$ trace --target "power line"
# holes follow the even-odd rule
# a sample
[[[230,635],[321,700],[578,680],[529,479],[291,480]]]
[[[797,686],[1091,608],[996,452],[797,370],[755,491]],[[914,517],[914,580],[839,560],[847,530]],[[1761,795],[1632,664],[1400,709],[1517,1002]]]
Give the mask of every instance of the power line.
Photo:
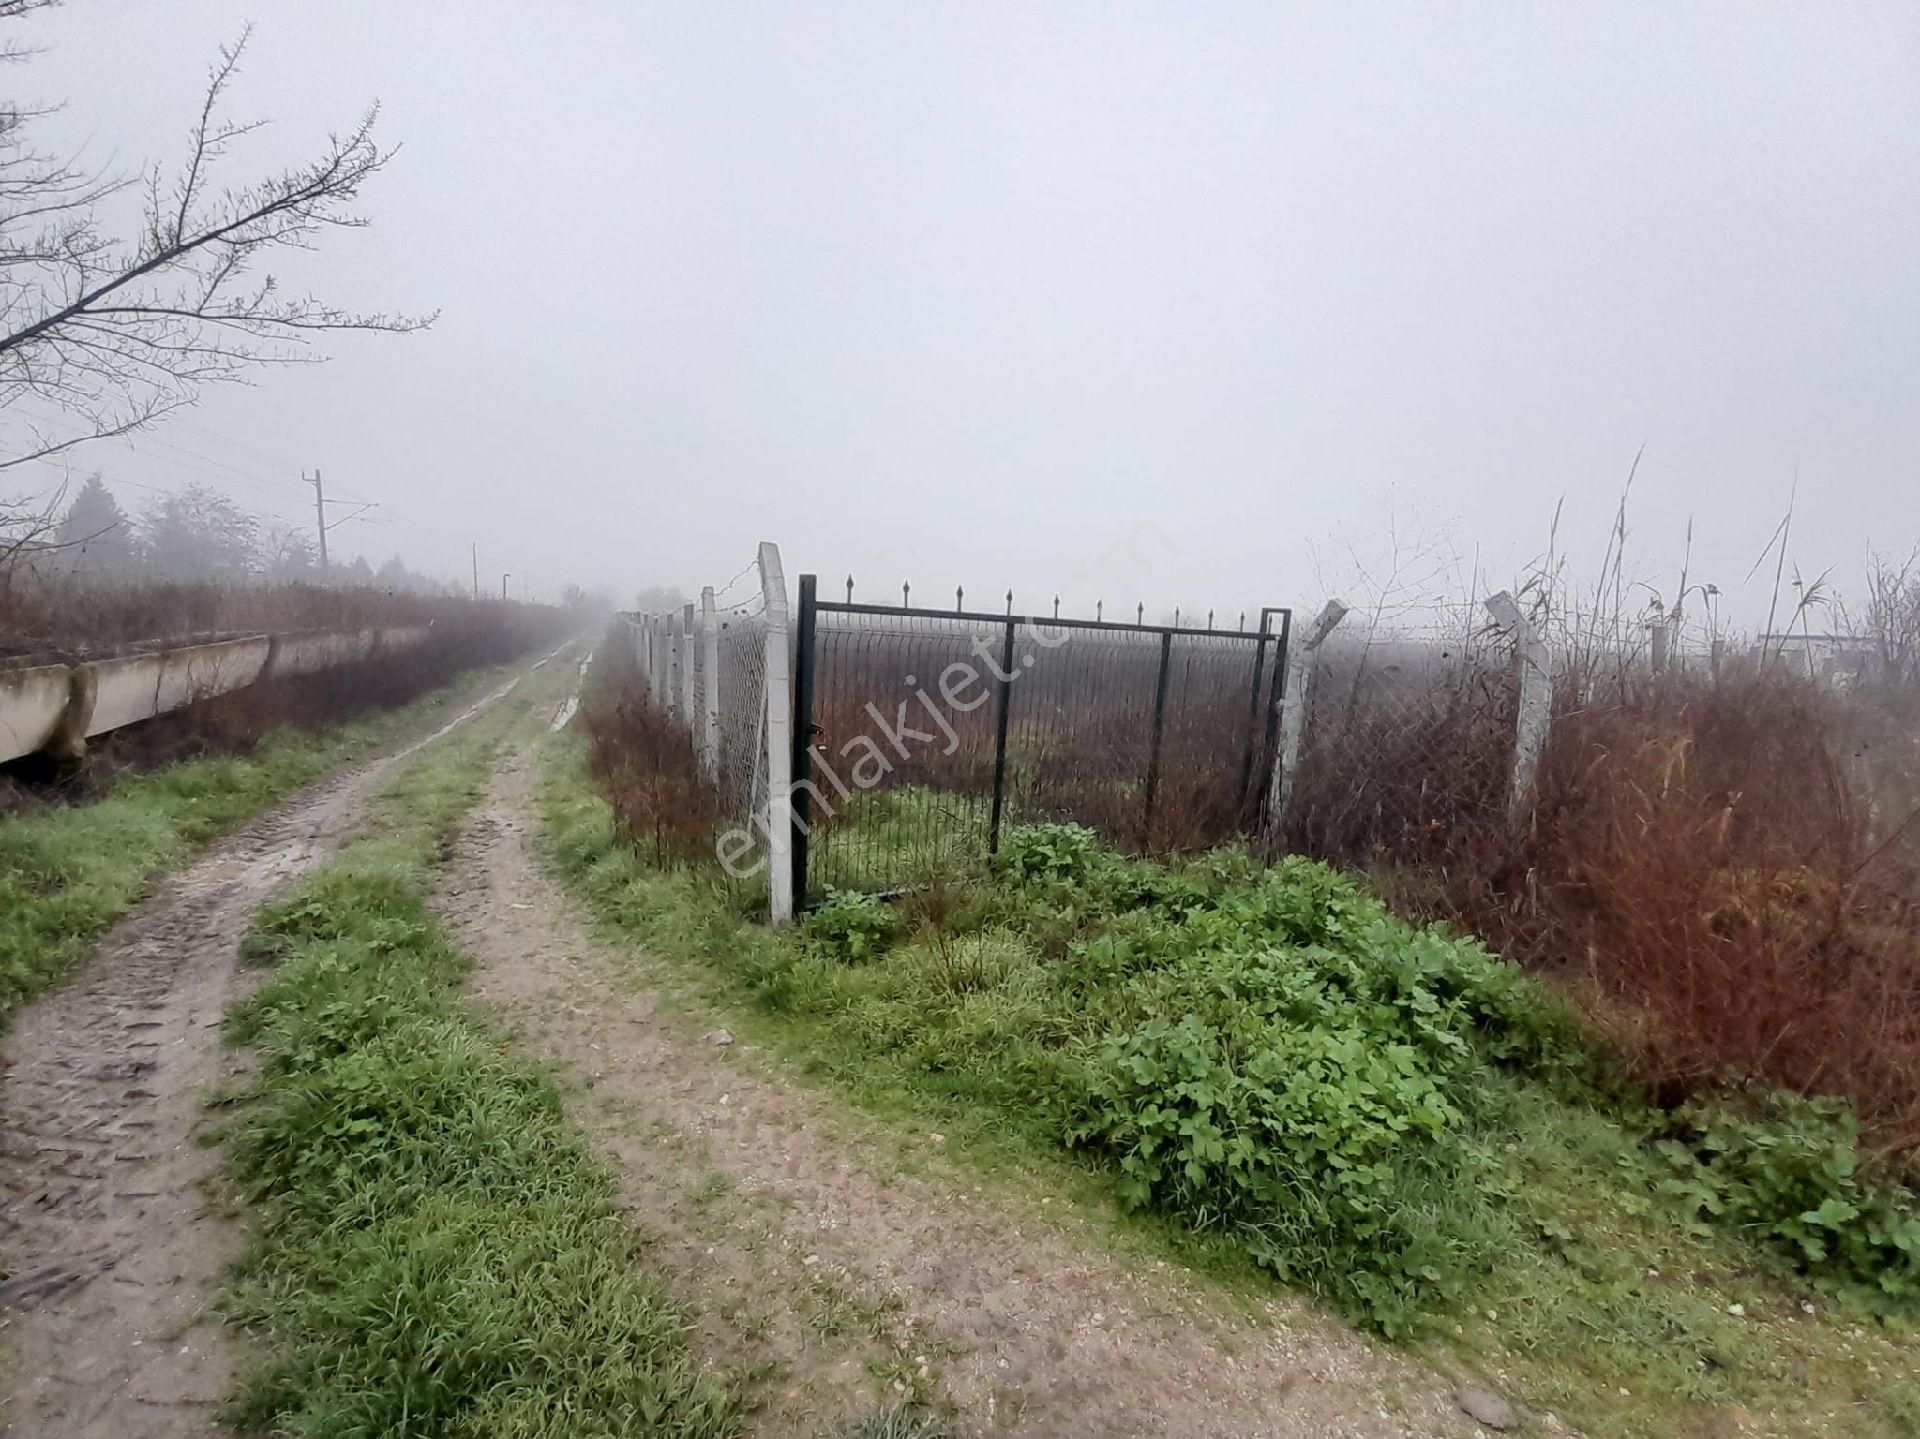
[[[103,471],[101,475],[103,482],[113,489],[130,488],[143,491],[166,498],[180,498],[185,492],[108,474]],[[291,527],[296,523],[284,516],[265,513],[240,504],[229,497],[222,496],[234,510],[270,527]]]
[[[126,449],[141,456],[215,480],[254,487],[284,498],[286,489],[301,483],[290,474],[280,478],[267,478],[218,457],[209,455],[155,431],[142,431],[117,438]],[[70,417],[29,414],[27,418],[33,423],[50,427],[71,426],[73,431],[69,438],[76,438],[84,432],[84,427],[73,426]],[[80,466],[56,464],[50,458],[38,461],[67,471]],[[196,426],[196,430],[213,438],[216,443],[228,443],[204,428]],[[163,429],[182,422],[175,417],[161,422]]]
[[[128,452],[190,474],[223,488],[238,485],[251,487],[283,500],[290,499],[289,487],[309,482],[303,469],[296,480],[293,475],[270,479],[156,432],[118,437]],[[399,523],[423,535],[458,547],[470,542],[449,528],[387,502],[328,495],[326,503],[343,502],[361,506],[361,514],[377,505],[388,519],[362,519],[369,524]],[[276,470],[293,471],[296,467],[263,450],[173,414],[163,422],[163,429],[183,428],[216,445],[224,445],[247,454]],[[76,425],[70,416],[26,413],[27,421],[57,430],[67,428],[70,438],[78,436],[84,427]],[[300,523],[287,512],[266,513],[235,503],[235,508],[259,521],[282,526]],[[179,494],[158,486],[115,477],[112,482],[163,495]],[[34,461],[69,475],[79,466],[44,457]],[[327,523],[328,530],[358,515],[349,515]]]

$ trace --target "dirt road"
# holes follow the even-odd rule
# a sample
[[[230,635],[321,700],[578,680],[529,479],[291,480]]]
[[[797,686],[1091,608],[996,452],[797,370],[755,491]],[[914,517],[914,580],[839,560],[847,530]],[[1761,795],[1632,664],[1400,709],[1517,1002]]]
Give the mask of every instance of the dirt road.
[[[1342,1326],[1291,1300],[1231,1306],[1170,1265],[1114,1256],[1085,1224],[966,1180],[902,1174],[897,1140],[785,1077],[778,1064],[658,1004],[644,957],[598,945],[535,858],[532,792],[539,742],[531,739],[501,766],[444,872],[436,903],[452,939],[477,958],[474,990],[523,1043],[574,1079],[568,1110],[612,1163],[646,1258],[695,1316],[697,1350],[761,1403],[751,1427],[765,1435],[817,1435],[911,1397],[952,1409],[960,1434],[1240,1436],[1402,1439],[1475,1433],[1438,1377],[1372,1348]],[[203,1310],[242,1234],[219,1198],[217,1157],[196,1143],[205,1098],[237,1061],[219,1046],[220,1017],[252,978],[236,968],[237,945],[256,909],[351,835],[360,809],[410,749],[335,774],[212,849],[117,927],[85,970],[18,1016],[0,1077],[0,1243],[11,1278],[0,1290],[9,1436],[204,1436],[234,1377],[234,1341]]]
[[[537,751],[530,746],[502,767],[446,873],[438,906],[453,939],[478,959],[473,988],[535,1054],[557,1062],[579,1082],[568,1110],[617,1168],[621,1194],[649,1256],[698,1317],[701,1349],[715,1363],[771,1375],[755,1425],[762,1434],[816,1435],[910,1393],[951,1404],[961,1432],[1067,1436],[1323,1436],[1358,1439],[1475,1433],[1440,1378],[1380,1352],[1307,1306],[1277,1298],[1256,1315],[1235,1314],[1174,1267],[1115,1257],[1073,1230],[964,1184],[900,1176],[877,1146],[849,1138],[828,1097],[793,1086],[700,1022],[663,1011],[646,985],[646,959],[600,946],[534,856],[531,798]]]
[[[196,1141],[206,1097],[236,1062],[219,1044],[220,1019],[251,978],[237,969],[237,948],[254,912],[291,880],[322,862],[352,832],[361,807],[408,754],[504,699],[512,683],[490,692],[429,736],[367,762],[336,772],[213,847],[169,880],[110,933],[82,971],[20,1012],[0,1054],[0,1254],[10,1278],[0,1288],[0,1335],[6,1402],[0,1421],[9,1436],[167,1439],[212,1433],[211,1409],[226,1396],[233,1374],[232,1341],[203,1307],[242,1237],[217,1195],[218,1159]]]

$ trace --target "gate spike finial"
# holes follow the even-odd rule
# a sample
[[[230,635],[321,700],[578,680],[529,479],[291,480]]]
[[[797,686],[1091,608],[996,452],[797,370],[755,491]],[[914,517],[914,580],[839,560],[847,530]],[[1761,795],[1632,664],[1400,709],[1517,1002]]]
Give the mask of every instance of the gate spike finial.
[[[1208,612],[1207,621],[1207,627],[1210,631],[1214,626],[1215,611],[1210,608]]]
[[[1059,615],[1060,597],[1056,594],[1053,599],[1053,616],[1056,620]]]
[[[846,578],[845,583],[847,602],[851,603],[853,599],[854,587],[854,577],[850,572]]]
[[[1013,603],[1014,595],[1010,586],[1005,596],[1007,607],[1007,612],[1010,616],[1013,611]]]
[[[1136,624],[1144,623],[1144,602],[1137,602],[1136,609]]]
[[[1244,610],[1240,612],[1237,626],[1237,630],[1244,631],[1246,615]]]
[[[1173,612],[1173,627],[1178,628],[1180,623],[1180,610],[1177,605]]]
[[[910,582],[903,581],[902,587],[903,599],[903,607],[910,607]]]
[[[955,593],[956,595],[956,613],[964,612],[964,587],[957,584]]]
[[[1096,621],[1099,622],[1103,619],[1103,600],[1096,600]]]

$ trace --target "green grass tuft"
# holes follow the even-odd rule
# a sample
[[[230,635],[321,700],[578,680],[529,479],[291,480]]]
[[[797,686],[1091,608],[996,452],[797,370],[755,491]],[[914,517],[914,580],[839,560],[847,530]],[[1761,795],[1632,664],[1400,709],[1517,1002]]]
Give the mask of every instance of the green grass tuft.
[[[632,1238],[607,1173],[566,1121],[551,1077],[498,1041],[459,990],[469,962],[446,943],[423,900],[434,857],[483,784],[504,720],[485,720],[434,747],[375,807],[380,839],[353,845],[288,899],[262,912],[248,946],[278,965],[271,979],[229,1015],[230,1036],[260,1051],[259,1079],[222,1139],[241,1191],[256,1206],[258,1238],[222,1302],[228,1315],[260,1334],[262,1359],[228,1409],[233,1426],[324,1439],[410,1434],[498,1439],[616,1434],[698,1439],[737,1432],[738,1407],[687,1351],[677,1308],[635,1269]]]
[[[471,680],[399,709],[322,732],[282,731],[268,735],[246,756],[196,760],[123,779],[98,802],[0,817],[0,1026],[16,1010],[83,960],[103,934],[147,893],[153,875],[183,864],[200,847],[258,815],[301,786],[340,764],[364,755],[472,690]]]
[[[1167,864],[1121,858],[1071,826],[1009,831],[995,875],[963,885],[930,875],[883,921],[866,901],[844,900],[788,933],[747,926],[698,873],[652,871],[620,844],[568,745],[560,746],[542,795],[549,855],[610,931],[677,966],[699,992],[801,1067],[917,1133],[940,1129],[955,1160],[1047,1176],[1058,1188],[1137,1211],[1140,1223],[1113,1232],[1173,1254],[1242,1293],[1275,1273],[1367,1326],[1417,1341],[1445,1363],[1514,1376],[1532,1407],[1555,1410],[1595,1435],[1701,1434],[1742,1407],[1787,1416],[1781,1434],[1881,1434],[1887,1421],[1857,1397],[1912,1371],[1909,1321],[1883,1307],[1832,1303],[1755,1226],[1791,1221],[1810,1169],[1722,1168],[1713,1195],[1729,1222],[1700,1223],[1701,1193],[1674,1184],[1681,1159],[1657,1143],[1673,1126],[1612,1085],[1553,993],[1469,940],[1403,924],[1354,882],[1303,860],[1267,867],[1231,851]]]

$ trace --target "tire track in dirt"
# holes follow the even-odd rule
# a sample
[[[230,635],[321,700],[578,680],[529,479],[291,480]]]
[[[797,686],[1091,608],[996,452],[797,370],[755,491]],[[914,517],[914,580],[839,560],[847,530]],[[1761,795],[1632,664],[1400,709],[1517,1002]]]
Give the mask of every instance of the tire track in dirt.
[[[0,1347],[6,1355],[0,1431],[23,1439],[199,1436],[214,1432],[212,1409],[229,1394],[235,1371],[232,1337],[203,1311],[223,1269],[243,1244],[243,1232],[217,1195],[220,1160],[197,1139],[207,1092],[238,1072],[239,1059],[219,1043],[225,1009],[255,980],[237,965],[238,946],[255,912],[289,882],[324,861],[354,831],[364,804],[412,753],[499,702],[545,658],[423,738],[327,776],[218,843],[170,878],[111,930],[79,972],[20,1011],[0,1052],[0,1231]]]
[[[630,986],[645,957],[602,947],[534,855],[535,746],[501,767],[445,875],[437,904],[452,939],[477,959],[473,988],[535,1055],[558,1063],[582,1084],[567,1108],[617,1168],[620,1193],[649,1257],[698,1318],[696,1338],[709,1358],[729,1366],[771,1365],[784,1372],[755,1423],[761,1434],[824,1434],[835,1421],[876,1408],[872,1371],[897,1395],[920,1387],[955,1409],[962,1434],[1266,1436],[1383,1439],[1474,1434],[1440,1377],[1370,1346],[1353,1332],[1292,1298],[1276,1297],[1249,1319],[1172,1266],[1124,1261],[950,1181],[888,1176],[833,1133],[827,1097],[744,1072],[727,1048]]]

